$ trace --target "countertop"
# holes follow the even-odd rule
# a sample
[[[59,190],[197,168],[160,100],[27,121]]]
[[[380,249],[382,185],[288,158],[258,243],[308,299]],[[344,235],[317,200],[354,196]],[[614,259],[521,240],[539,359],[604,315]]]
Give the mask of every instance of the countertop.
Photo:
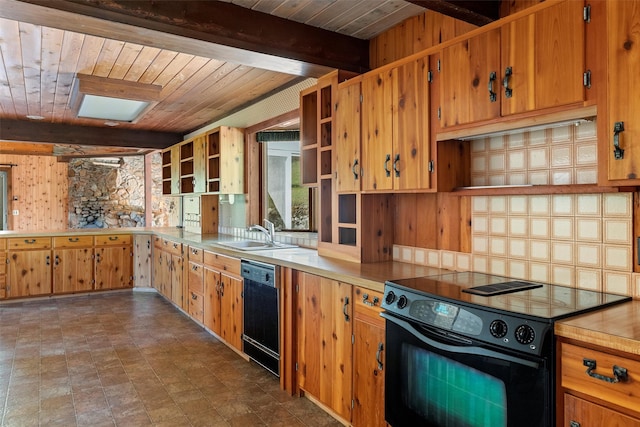
[[[573,317],[555,323],[555,332],[557,336],[576,340],[640,356],[640,301],[630,301],[602,310]]]
[[[187,232],[182,229],[172,227],[166,228],[147,227],[145,228],[91,229],[75,229],[40,232],[0,231],[0,238],[48,236],[52,237],[73,234],[84,235],[117,234],[131,234],[154,235],[177,242],[226,255],[278,265],[314,274],[381,292],[383,291],[385,281],[439,274],[446,270],[412,264],[393,261],[361,264],[329,257],[319,256],[317,250],[300,247],[296,248],[253,251],[242,251],[219,245],[221,242],[247,239],[221,234],[204,235]]]

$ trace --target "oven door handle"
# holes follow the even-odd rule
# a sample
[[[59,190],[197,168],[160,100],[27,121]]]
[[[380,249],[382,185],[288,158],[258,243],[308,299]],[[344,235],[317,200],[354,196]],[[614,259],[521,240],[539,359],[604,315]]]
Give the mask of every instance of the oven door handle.
[[[539,363],[521,358],[514,357],[507,354],[501,353],[488,349],[476,346],[458,346],[446,344],[432,339],[418,331],[411,323],[388,314],[383,311],[380,316],[402,328],[413,335],[422,342],[434,348],[444,351],[460,354],[471,354],[493,358],[523,365],[538,369],[540,365]]]

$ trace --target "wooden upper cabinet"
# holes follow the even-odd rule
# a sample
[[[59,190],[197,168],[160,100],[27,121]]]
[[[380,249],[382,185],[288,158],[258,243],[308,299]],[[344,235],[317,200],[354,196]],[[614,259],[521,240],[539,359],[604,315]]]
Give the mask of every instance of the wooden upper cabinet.
[[[501,73],[500,58],[500,29],[495,29],[443,49],[441,56],[440,80],[441,86],[440,106],[441,110],[441,127],[447,127],[500,117],[500,95],[502,82],[499,77]]]
[[[244,133],[242,129],[229,127],[225,126],[221,126],[217,131],[220,135],[220,194],[241,194],[245,192],[244,187]]]
[[[502,57],[501,82],[509,88],[502,87],[502,115],[513,114],[582,102],[585,98],[583,80],[585,69],[585,38],[584,3],[580,1],[566,1],[503,25],[502,30]]]
[[[336,131],[336,163],[337,179],[336,188],[338,192],[353,192],[360,191],[361,187],[361,78],[355,78],[338,85],[335,111]]]
[[[430,185],[429,167],[430,153],[429,133],[430,127],[428,68],[428,57],[406,62],[381,72],[364,76],[362,82],[363,107],[362,112],[362,191],[396,190],[415,190],[428,189]]]
[[[640,68],[640,2],[632,1],[609,1],[607,6],[608,64],[609,69],[608,94],[608,118],[600,140],[605,141],[606,149],[600,150],[608,158],[608,180],[635,180],[634,185],[640,184],[640,80],[637,75]],[[616,142],[620,150],[615,150]]]

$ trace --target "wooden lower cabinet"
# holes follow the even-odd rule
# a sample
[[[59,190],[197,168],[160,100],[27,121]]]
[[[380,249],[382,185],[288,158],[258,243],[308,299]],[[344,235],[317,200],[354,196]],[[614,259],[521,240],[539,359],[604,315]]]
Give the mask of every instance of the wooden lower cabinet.
[[[120,247],[96,247],[95,252],[95,290],[127,288],[132,286],[132,253],[131,246],[122,246]]]
[[[7,283],[6,270],[7,261],[6,244],[6,239],[0,239],[0,299],[6,298],[6,287]]]
[[[7,288],[7,297],[11,298],[32,296],[39,295],[47,295],[52,293],[52,270],[51,266],[52,262],[50,249],[42,249],[40,250],[29,250],[9,251],[9,285]]]
[[[298,272],[298,280],[297,335],[298,385],[301,390],[310,395],[331,410],[338,416],[347,421],[351,420],[352,388],[352,323],[353,311],[351,302],[352,286],[329,279],[306,273]]]
[[[189,315],[200,323],[204,323],[204,302],[205,298],[204,293],[204,268],[202,263],[196,262],[190,260],[188,267],[188,291],[187,295],[188,303],[188,311]]]
[[[153,252],[153,272],[152,285],[161,294],[178,306],[188,312],[188,301],[183,298],[184,294],[183,265],[184,260],[183,255],[183,247],[181,243],[173,242],[159,237],[155,237]]]
[[[357,427],[365,427],[386,426],[384,404],[385,330],[384,320],[380,316],[381,309],[380,305],[383,297],[382,293],[354,287],[354,334],[353,401],[352,426]]]
[[[92,246],[87,248],[69,249],[55,249],[53,255],[53,293],[69,293],[87,291],[92,290],[94,285],[94,250]]]
[[[558,414],[558,424],[562,423],[563,427],[640,427],[640,385],[636,377],[640,369],[640,357],[633,355],[594,347],[590,343],[560,341],[558,345],[560,362],[558,377],[560,381],[557,394],[559,401],[557,407],[562,409],[562,413]],[[621,368],[626,370],[626,376],[615,371]],[[588,365],[595,365],[592,370]]]
[[[204,298],[204,315],[203,324],[222,339],[229,345],[238,351],[242,351],[243,315],[243,280],[240,276],[240,259],[225,256],[204,250],[204,276],[203,280]]]

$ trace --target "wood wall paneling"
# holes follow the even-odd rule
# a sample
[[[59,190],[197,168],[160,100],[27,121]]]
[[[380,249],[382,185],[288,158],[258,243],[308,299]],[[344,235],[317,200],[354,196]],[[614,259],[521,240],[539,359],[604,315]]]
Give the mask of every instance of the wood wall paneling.
[[[12,230],[28,231],[39,230],[46,231],[68,229],[68,164],[57,161],[56,157],[50,156],[40,156],[0,155],[0,163],[12,163],[18,165],[11,168],[11,197],[15,200],[9,200],[9,214],[18,209],[19,215],[9,215]]]

